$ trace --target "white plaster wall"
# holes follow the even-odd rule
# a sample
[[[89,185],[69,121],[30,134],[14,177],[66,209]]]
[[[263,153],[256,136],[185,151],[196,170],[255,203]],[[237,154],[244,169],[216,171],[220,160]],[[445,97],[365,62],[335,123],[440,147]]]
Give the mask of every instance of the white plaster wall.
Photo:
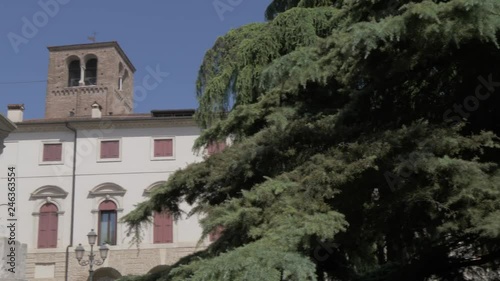
[[[118,219],[134,209],[136,204],[147,199],[144,190],[154,183],[165,180],[175,171],[191,163],[203,160],[192,152],[192,147],[200,132],[197,127],[173,127],[171,128],[150,128],[116,129],[105,131],[79,131],[76,175],[76,193],[74,239],[75,246],[79,243],[87,244],[86,234],[93,228],[97,230],[97,214],[92,212],[104,198],[88,196],[91,190],[104,183],[113,183],[127,190],[123,197],[110,195],[123,210],[118,212]],[[71,211],[73,132],[68,131],[27,133],[13,133],[6,140],[6,149],[0,157],[0,186],[6,186],[6,171],[8,164],[16,165],[18,170],[18,215],[19,219],[18,240],[28,244],[28,251],[40,253],[47,252],[63,252],[69,243]],[[31,193],[44,185],[53,185],[59,187],[68,193],[65,199],[57,198],[53,199],[60,209],[59,226],[58,249],[36,249],[38,222],[38,217],[32,214],[46,201],[40,200],[30,200]],[[174,244],[153,245],[151,228],[145,229],[146,238],[142,247],[162,247],[195,246],[202,233],[196,217],[177,221],[174,226]],[[174,137],[175,160],[151,161],[151,137]],[[121,139],[121,160],[114,162],[98,162],[98,147],[99,139]],[[51,165],[40,163],[43,141],[63,141],[63,163]],[[129,248],[130,239],[125,236],[126,226],[119,223],[117,245],[111,249]],[[0,218],[7,211],[1,207]],[[187,212],[191,206],[183,204]],[[7,195],[0,194],[0,201]]]
[[[62,174],[58,175],[53,165],[39,165],[41,142],[47,140],[61,140],[64,147],[72,146],[71,135],[65,132],[54,132],[52,133],[13,133],[5,141],[6,148],[0,158],[0,186],[7,186],[7,168],[10,164],[16,166],[17,172],[17,206],[16,211],[18,219],[17,227],[17,239],[28,245],[28,251],[37,247],[38,216],[32,214],[39,211],[39,207],[45,203],[42,199],[30,200],[31,193],[41,187],[51,185],[57,186],[69,193],[66,199],[54,199],[61,213],[59,217],[59,223],[58,248],[64,248],[69,242],[69,233],[71,201],[71,174]],[[4,194],[0,194],[0,204],[6,203],[7,190],[1,189]],[[5,217],[8,210],[4,207],[0,207],[0,217]]]

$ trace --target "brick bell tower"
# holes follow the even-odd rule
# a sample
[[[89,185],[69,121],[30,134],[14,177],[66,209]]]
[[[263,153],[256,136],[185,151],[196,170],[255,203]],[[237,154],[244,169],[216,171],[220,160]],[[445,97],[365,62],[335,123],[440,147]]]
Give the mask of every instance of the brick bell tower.
[[[48,47],[50,55],[47,86],[45,118],[91,117],[92,111],[92,106],[96,101],[102,108],[102,115],[116,115],[133,113],[133,93],[135,68],[117,42],[96,43]]]

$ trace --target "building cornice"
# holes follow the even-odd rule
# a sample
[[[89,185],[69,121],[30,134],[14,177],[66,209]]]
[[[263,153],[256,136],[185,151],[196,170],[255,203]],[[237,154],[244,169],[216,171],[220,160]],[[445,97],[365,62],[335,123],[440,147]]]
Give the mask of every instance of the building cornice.
[[[4,153],[3,152],[4,147],[5,149],[4,142],[5,139],[12,131],[16,130],[16,125],[2,115],[0,113],[0,154]]]
[[[96,119],[87,118],[84,120],[73,120],[69,119],[63,120],[57,120],[51,121],[51,119],[47,119],[42,121],[32,122],[25,122],[17,123],[17,128],[16,132],[36,132],[59,131],[63,131],[67,130],[66,124],[69,124],[77,130],[87,130],[94,129],[105,130],[131,128],[148,128],[171,127],[196,127],[197,125],[192,117],[168,117],[164,118],[152,117],[147,118],[126,118],[122,119],[106,118],[94,118]]]
[[[0,113],[0,130],[3,131],[9,132],[9,133],[16,129],[16,125],[8,119],[2,115]]]

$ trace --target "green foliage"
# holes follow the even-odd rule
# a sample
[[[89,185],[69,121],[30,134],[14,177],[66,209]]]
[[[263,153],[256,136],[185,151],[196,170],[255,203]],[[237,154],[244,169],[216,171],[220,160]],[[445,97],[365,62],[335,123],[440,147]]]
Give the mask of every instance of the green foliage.
[[[199,107],[196,117],[204,130],[194,147],[199,150],[214,141],[231,138],[233,144],[223,152],[177,172],[145,202],[123,219],[140,242],[140,229],[154,210],[169,209],[178,218],[181,214],[180,203],[185,201],[196,206],[190,214],[203,214],[202,224],[204,237],[220,226],[225,227],[222,237],[207,249],[184,259],[156,280],[426,280],[432,276],[438,280],[461,280],[463,272],[474,266],[493,270],[500,258],[500,175],[499,104],[500,56],[497,39],[500,29],[500,2],[496,0],[399,1],[395,0],[276,1],[267,8],[268,23],[248,25],[232,31],[218,39],[203,61],[197,83]]]

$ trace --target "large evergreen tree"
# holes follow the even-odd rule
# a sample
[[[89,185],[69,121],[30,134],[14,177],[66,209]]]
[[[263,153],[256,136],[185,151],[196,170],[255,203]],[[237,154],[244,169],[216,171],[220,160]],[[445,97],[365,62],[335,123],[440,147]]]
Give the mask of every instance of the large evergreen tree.
[[[197,206],[192,213],[204,214],[202,224],[205,236],[220,226],[224,227],[222,237],[205,250],[185,258],[161,275],[140,277],[144,280],[238,281],[321,280],[426,280],[499,280],[479,275],[492,274],[500,260],[500,141],[499,95],[500,85],[500,54],[497,40],[500,29],[500,0],[274,0],[266,11],[268,22],[240,27],[218,39],[203,61],[197,83],[199,107],[196,117],[204,130],[194,149],[199,149],[210,143],[230,138],[234,144],[221,153],[176,172],[167,183],[124,219],[140,243],[140,227],[147,222],[152,212],[167,209],[178,217],[183,213],[178,204],[184,201]]]

